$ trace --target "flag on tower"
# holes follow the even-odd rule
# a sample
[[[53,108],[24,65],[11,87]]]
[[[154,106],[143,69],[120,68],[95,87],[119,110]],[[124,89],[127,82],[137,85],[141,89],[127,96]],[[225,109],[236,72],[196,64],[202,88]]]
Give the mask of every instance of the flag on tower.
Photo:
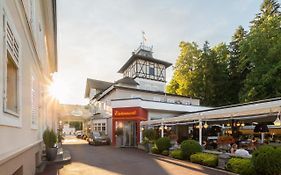
[[[147,39],[146,35],[144,31],[142,31],[143,38],[143,42],[147,41]]]

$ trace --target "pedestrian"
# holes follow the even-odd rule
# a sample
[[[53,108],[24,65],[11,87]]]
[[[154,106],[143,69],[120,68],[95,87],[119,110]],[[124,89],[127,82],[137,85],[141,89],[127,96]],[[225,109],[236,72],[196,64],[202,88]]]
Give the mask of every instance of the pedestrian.
[[[239,146],[235,143],[233,143],[230,150],[230,153],[234,155],[238,147]]]

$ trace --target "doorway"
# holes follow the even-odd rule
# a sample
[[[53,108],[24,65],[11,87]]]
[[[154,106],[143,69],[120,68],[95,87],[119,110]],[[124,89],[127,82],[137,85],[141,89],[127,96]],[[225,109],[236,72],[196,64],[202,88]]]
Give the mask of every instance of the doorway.
[[[136,146],[136,139],[137,141],[136,132],[136,122],[132,121],[123,121],[123,138],[122,145],[126,147],[132,147]]]

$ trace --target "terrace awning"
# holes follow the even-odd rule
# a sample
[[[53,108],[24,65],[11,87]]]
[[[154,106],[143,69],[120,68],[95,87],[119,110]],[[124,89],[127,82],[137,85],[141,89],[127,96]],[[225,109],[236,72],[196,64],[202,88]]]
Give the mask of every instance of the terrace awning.
[[[230,119],[239,120],[267,120],[271,121],[275,116],[275,119],[277,114],[281,109],[281,97],[257,101],[252,102],[226,106],[219,107],[200,111],[186,114],[175,117],[156,120],[145,121],[141,122],[141,126],[150,125],[169,124],[196,123],[200,120],[201,121],[210,121],[219,122],[225,120],[232,120]]]

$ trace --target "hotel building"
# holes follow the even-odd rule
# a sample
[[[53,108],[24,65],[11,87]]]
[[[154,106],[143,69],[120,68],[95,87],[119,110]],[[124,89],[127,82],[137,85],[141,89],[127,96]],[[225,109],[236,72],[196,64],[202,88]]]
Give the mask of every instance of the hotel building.
[[[148,47],[142,44],[141,44],[139,48],[135,51],[125,64],[122,66],[118,72],[123,74],[123,78],[114,82],[109,82],[91,79],[87,79],[87,82],[85,96],[91,99],[89,103],[91,107],[92,117],[90,123],[92,129],[105,132],[111,139],[114,146],[116,142],[115,132],[118,127],[123,128],[123,146],[136,146],[141,140],[141,131],[140,122],[174,117],[184,113],[193,112],[209,108],[200,106],[200,100],[178,95],[170,94],[165,92],[166,80],[166,69],[170,67],[172,64],[163,60],[157,59],[153,57],[152,47]]]

